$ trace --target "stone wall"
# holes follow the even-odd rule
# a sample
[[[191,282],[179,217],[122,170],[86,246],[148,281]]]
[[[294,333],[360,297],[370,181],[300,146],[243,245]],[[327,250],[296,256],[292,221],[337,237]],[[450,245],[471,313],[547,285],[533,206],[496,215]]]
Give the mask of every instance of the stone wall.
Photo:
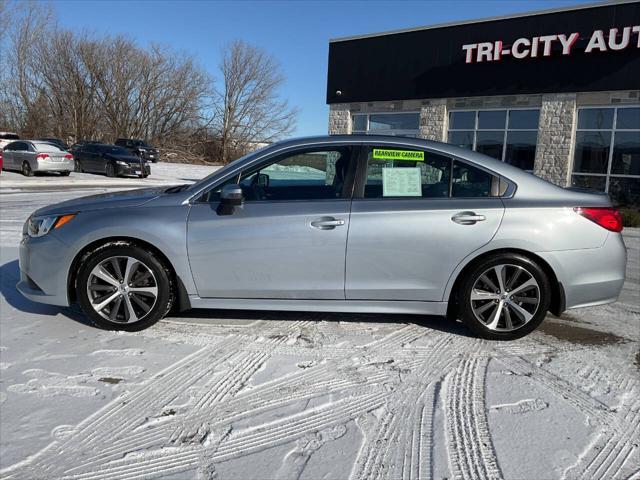
[[[333,104],[330,106],[329,121],[329,135],[346,134],[351,134],[351,116],[349,107],[349,104]]]
[[[550,94],[543,96],[541,108],[535,161],[534,166],[534,174],[540,177],[562,186],[568,185],[571,171],[576,115],[576,94]]]
[[[425,139],[446,142],[447,116],[447,99],[438,99],[436,100],[423,101],[420,111],[419,137]]]

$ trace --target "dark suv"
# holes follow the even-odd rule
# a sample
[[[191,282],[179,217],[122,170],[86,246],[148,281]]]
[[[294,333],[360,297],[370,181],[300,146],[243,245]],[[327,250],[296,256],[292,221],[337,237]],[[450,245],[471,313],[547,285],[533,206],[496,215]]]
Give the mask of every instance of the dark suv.
[[[120,138],[115,141],[115,145],[125,148],[133,154],[152,162],[157,162],[158,158],[158,150],[154,147],[150,145],[146,142],[142,140],[136,139],[128,139]]]
[[[125,175],[135,175],[142,178],[147,177],[150,173],[150,167],[145,159],[134,155],[124,148],[117,146],[105,144],[85,143],[71,149],[75,160],[75,167],[77,172],[102,173],[110,177]]]

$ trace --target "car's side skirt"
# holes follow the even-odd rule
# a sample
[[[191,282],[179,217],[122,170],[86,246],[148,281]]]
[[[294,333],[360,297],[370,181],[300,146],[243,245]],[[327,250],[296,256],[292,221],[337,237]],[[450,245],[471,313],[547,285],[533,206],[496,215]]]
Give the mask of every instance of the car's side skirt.
[[[190,294],[189,299],[192,308],[221,309],[266,310],[297,311],[337,312],[356,313],[390,313],[436,315],[446,316],[447,302],[392,301],[339,300],[322,300],[258,299],[214,298],[203,298]]]

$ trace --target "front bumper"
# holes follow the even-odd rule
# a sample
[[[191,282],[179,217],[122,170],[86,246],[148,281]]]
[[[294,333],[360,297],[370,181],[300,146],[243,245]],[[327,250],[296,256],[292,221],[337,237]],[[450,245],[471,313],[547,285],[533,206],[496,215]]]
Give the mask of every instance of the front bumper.
[[[67,290],[67,275],[72,253],[66,244],[59,240],[53,232],[42,237],[36,238],[24,236],[20,244],[19,255],[20,281],[16,287],[21,294],[32,301],[61,306],[69,306]]]
[[[126,165],[116,164],[117,169],[116,173],[119,175],[142,175],[147,176],[151,174],[151,169],[149,165],[145,163],[142,166],[138,163],[132,163]]]
[[[36,165],[33,171],[43,172],[41,171],[51,172],[55,171],[59,172],[70,171],[68,172],[74,171],[74,161],[72,160],[57,161],[45,160],[38,160]]]
[[[601,248],[544,252],[537,252],[552,268],[564,289],[566,309],[594,306],[615,302],[621,292],[625,279],[627,253],[621,234],[610,233]]]

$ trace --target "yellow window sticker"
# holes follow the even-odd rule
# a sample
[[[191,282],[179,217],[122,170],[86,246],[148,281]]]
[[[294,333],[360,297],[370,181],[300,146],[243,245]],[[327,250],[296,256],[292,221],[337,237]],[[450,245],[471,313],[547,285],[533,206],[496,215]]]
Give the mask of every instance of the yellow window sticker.
[[[424,152],[418,151],[397,150],[379,149],[373,149],[373,159],[388,160],[420,161],[424,161]]]

